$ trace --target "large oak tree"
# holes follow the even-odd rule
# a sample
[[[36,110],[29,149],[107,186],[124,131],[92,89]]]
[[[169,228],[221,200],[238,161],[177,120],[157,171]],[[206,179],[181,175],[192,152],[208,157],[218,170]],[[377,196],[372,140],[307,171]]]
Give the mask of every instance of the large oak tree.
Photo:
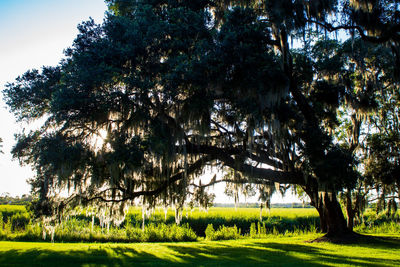
[[[19,120],[44,120],[41,129],[19,135],[13,154],[23,163],[32,165],[37,170],[31,186],[39,192],[42,205],[52,202],[58,190],[71,189],[69,198],[59,200],[58,205],[87,202],[110,203],[124,203],[141,197],[145,205],[168,204],[181,205],[191,194],[200,200],[206,196],[203,188],[220,181],[214,179],[208,185],[195,180],[209,166],[233,170],[222,180],[235,185],[255,184],[264,196],[274,184],[298,185],[307,193],[320,215],[322,230],[333,236],[350,233],[336,197],[344,189],[353,189],[360,178],[353,146],[342,145],[334,135],[339,123],[337,110],[351,107],[356,114],[374,107],[374,92],[388,84],[395,84],[399,74],[399,1],[338,1],[328,0],[308,1],[286,0],[278,1],[146,0],[109,0],[109,11],[102,25],[96,25],[92,20],[79,25],[80,32],[72,46],[65,51],[66,57],[58,66],[29,71],[6,86],[4,93],[7,103]],[[365,46],[356,44],[366,44],[389,53],[384,71],[376,77],[379,83],[371,81],[361,55]],[[338,42],[335,37],[350,38],[345,43]]]

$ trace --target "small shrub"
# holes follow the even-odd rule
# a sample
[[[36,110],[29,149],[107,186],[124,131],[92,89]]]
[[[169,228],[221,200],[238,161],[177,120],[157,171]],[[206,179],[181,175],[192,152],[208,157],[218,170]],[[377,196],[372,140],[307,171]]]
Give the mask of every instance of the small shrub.
[[[238,239],[241,237],[240,232],[240,228],[239,231],[236,225],[232,227],[227,227],[223,226],[218,229],[215,234],[214,237],[215,240],[225,240],[234,239]]]
[[[174,225],[158,224],[150,224],[145,227],[144,232],[141,228],[128,226],[126,229],[126,233],[127,237],[130,242],[139,242],[137,241],[146,242],[168,242],[191,241],[196,241],[197,237],[193,230],[187,225],[180,226],[173,224]]]
[[[207,229],[206,227],[205,233],[206,239],[211,240],[215,240],[213,239],[214,237],[215,231],[213,226],[212,224],[208,224]]]
[[[265,223],[262,224],[262,226],[260,222],[258,222],[258,234],[262,236],[266,236],[267,234],[267,229],[265,225]]]
[[[252,223],[250,227],[250,229],[249,234],[251,238],[253,238],[257,237],[257,231],[255,223]]]
[[[279,232],[275,226],[274,226],[272,231],[272,235],[279,235]]]
[[[240,229],[239,229],[235,226],[231,227],[221,226],[216,232],[214,229],[212,225],[213,224],[209,224],[206,230],[206,239],[211,240],[224,240],[237,239],[241,237],[240,234]]]

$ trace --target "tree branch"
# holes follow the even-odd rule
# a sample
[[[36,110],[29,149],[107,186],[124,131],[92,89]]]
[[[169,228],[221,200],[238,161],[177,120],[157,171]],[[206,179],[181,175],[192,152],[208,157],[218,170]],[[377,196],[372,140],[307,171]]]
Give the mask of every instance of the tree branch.
[[[361,27],[357,25],[351,25],[353,26],[345,25],[333,26],[332,24],[328,23],[322,23],[318,21],[312,20],[307,20],[307,22],[312,23],[314,23],[324,28],[330,32],[331,32],[343,29],[344,30],[355,30],[358,32],[362,39],[369,42],[378,44],[386,42],[390,40],[391,39],[398,41],[400,40],[400,34],[399,36],[400,29],[400,25],[398,24],[391,26],[393,27],[388,27],[381,36],[378,37],[366,35]]]
[[[135,199],[140,196],[153,196],[155,197],[159,195],[164,191],[170,186],[176,182],[183,179],[186,175],[191,174],[197,170],[203,167],[205,163],[213,160],[217,159],[211,155],[207,155],[200,159],[195,162],[188,167],[186,172],[184,171],[178,173],[172,176],[167,180],[161,183],[160,186],[153,190],[148,190],[138,191],[130,193],[126,192],[127,195],[125,197],[117,199],[108,199],[101,195],[107,191],[114,190],[111,188],[107,189],[92,197],[88,197],[80,195],[76,195],[75,197],[79,197],[85,201],[90,202],[96,200],[100,200],[104,202],[113,202],[117,203]],[[121,188],[117,189],[123,192]]]
[[[256,184],[266,184],[269,182],[264,179],[240,179],[236,180],[226,179],[222,179],[218,180],[215,180],[210,182],[210,183],[202,185],[198,185],[194,183],[190,184],[192,186],[198,188],[204,188],[215,185],[216,184],[224,182],[228,183],[243,184],[247,183]]]
[[[270,169],[254,167],[245,163],[236,164],[233,158],[227,155],[219,155],[218,159],[224,163],[227,166],[231,168],[244,174],[250,178],[254,178],[264,180],[264,181],[275,182],[283,184],[290,184],[305,185],[305,182],[303,176],[300,172],[293,172],[279,171]]]

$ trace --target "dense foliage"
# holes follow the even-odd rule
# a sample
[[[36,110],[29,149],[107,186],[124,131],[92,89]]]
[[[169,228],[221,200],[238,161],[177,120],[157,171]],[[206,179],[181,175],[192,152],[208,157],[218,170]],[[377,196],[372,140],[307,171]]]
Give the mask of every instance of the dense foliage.
[[[267,201],[275,189],[287,189],[289,184],[298,186],[308,195],[319,213],[322,231],[335,235],[347,233],[347,226],[336,197],[338,192],[345,192],[349,214],[358,212],[352,205],[353,189],[359,196],[370,186],[384,183],[386,188],[399,185],[398,128],[398,101],[393,100],[399,92],[400,3],[392,0],[342,1],[323,0],[313,1],[286,0],[282,1],[174,0],[108,0],[109,11],[102,25],[87,20],[78,27],[80,32],[72,46],[65,51],[65,58],[58,66],[29,71],[6,86],[4,93],[8,106],[19,120],[44,120],[42,127],[29,133],[20,134],[12,153],[23,163],[32,165],[37,171],[31,185],[39,196],[38,210],[50,215],[55,209],[60,213],[67,205],[91,202],[116,207],[115,203],[130,203],[138,198],[145,206],[174,205],[179,212],[187,198],[206,206],[212,198],[204,189],[208,186],[224,180],[234,193],[252,183],[259,192],[261,200]],[[226,175],[221,178],[215,176],[208,185],[197,179],[209,166],[225,170]],[[57,194],[64,190],[70,193],[65,200]],[[388,131],[385,121],[391,119]],[[374,172],[380,168],[386,172]]]

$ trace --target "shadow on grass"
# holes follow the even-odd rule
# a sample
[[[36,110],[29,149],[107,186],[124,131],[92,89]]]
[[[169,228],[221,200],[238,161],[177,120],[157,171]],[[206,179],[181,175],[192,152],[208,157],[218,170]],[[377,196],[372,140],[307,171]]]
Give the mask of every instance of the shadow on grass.
[[[365,236],[366,238],[362,241],[357,244],[358,245],[362,247],[370,248],[395,249],[400,249],[400,235],[397,237],[390,236],[386,237],[382,236],[375,236],[371,235],[369,236]]]
[[[101,248],[85,250],[58,251],[47,249],[29,249],[24,251],[15,249],[9,250],[4,252],[0,252],[0,266],[54,266],[56,267],[67,266],[134,266],[136,262],[140,263],[142,259],[151,259],[153,255],[145,253],[139,253],[134,249],[126,247],[122,248],[115,247],[111,249]]]
[[[383,264],[391,266],[400,266],[400,259],[388,259],[374,255],[374,249],[400,249],[400,239],[392,238],[373,237],[373,242],[339,246],[333,249],[322,245],[291,244],[274,242],[262,242],[262,240],[255,240],[248,242],[215,242],[181,243],[145,244],[145,246],[132,244],[128,245],[98,244],[88,245],[84,247],[75,247],[71,246],[72,250],[57,250],[57,246],[53,249],[38,246],[38,248],[24,250],[20,249],[12,249],[0,252],[0,266],[54,266],[58,267],[65,266],[137,266],[141,265],[152,266],[175,266],[179,265],[208,266],[264,266],[268,265],[279,266],[333,266],[337,265],[370,266],[379,266]],[[365,257],[361,255],[351,256],[340,255],[340,247],[355,248],[359,247],[371,249],[371,253]]]
[[[184,247],[172,245],[168,246],[170,249],[189,256],[180,256],[187,262],[196,265],[196,261],[200,260],[208,265],[239,266],[264,266],[268,265],[275,266],[335,266],[341,264],[347,266],[383,266],[382,262],[387,266],[400,266],[400,259],[392,260],[374,255],[370,257],[361,256],[359,257],[353,255],[351,256],[340,255],[340,248],[335,253],[330,249],[320,248],[313,246],[298,244],[291,244],[268,242],[255,242],[241,247],[234,247],[227,245],[221,245],[212,248],[206,247],[197,248],[190,251]],[[379,242],[380,248],[393,249],[392,244],[382,240]],[[367,246],[372,249],[376,248],[372,243]],[[397,239],[397,246],[400,246],[400,241]],[[214,258],[210,255],[215,255],[218,257]],[[354,245],[346,245],[352,247]]]

